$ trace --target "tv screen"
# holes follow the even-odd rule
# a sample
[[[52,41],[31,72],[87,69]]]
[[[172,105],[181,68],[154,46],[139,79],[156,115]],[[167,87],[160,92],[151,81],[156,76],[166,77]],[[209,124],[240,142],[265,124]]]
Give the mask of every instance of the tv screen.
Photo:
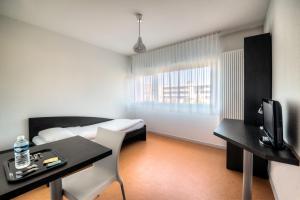
[[[263,102],[263,117],[264,121],[263,125],[264,131],[267,135],[273,147],[277,149],[281,149],[284,148],[283,136],[282,123],[282,111],[280,103],[278,101],[267,99],[263,99],[262,104]]]
[[[264,124],[264,129],[268,136],[272,138],[273,140],[274,136],[274,120],[273,105],[272,101],[263,101],[263,108]]]

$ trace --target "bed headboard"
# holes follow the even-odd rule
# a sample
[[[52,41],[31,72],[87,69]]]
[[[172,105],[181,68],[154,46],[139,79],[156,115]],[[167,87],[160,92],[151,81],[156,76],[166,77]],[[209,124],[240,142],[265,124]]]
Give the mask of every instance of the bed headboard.
[[[39,131],[50,128],[57,127],[62,127],[83,126],[90,125],[107,121],[112,120],[112,119],[94,117],[90,117],[72,116],[60,116],[58,117],[47,117],[29,118],[29,142],[30,140],[31,142],[33,137],[38,135]]]

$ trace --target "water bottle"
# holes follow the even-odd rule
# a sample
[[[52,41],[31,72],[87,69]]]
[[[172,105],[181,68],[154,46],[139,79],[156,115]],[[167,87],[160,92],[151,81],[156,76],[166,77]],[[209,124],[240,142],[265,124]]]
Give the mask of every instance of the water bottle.
[[[29,147],[29,143],[25,138],[25,136],[19,136],[18,135],[17,140],[14,144],[14,148],[15,164],[15,168],[17,169],[21,169],[26,167],[30,165],[30,158]]]

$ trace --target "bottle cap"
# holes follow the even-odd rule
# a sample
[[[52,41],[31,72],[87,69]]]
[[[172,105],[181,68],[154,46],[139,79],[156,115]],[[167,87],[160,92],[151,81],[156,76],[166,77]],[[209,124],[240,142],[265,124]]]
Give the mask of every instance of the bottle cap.
[[[23,135],[21,135],[17,137],[17,140],[24,140],[25,138],[25,136]]]

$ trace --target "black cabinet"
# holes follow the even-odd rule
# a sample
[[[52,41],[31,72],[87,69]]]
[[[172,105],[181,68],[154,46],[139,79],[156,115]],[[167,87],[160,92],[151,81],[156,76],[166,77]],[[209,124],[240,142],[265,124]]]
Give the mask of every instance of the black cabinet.
[[[261,117],[257,112],[261,104],[262,98],[272,98],[272,56],[271,35],[269,33],[248,37],[244,39],[244,123],[257,126],[260,126],[262,122]],[[242,171],[243,167],[243,153],[242,149],[232,144],[227,143],[227,168],[233,170]],[[268,161],[259,157],[254,156],[253,169],[253,175],[265,178],[268,178]]]
[[[258,126],[260,125],[259,118],[257,112],[262,102],[262,98],[272,98],[272,66],[271,37],[269,33],[256,36],[249,37],[244,39],[244,123]]]

